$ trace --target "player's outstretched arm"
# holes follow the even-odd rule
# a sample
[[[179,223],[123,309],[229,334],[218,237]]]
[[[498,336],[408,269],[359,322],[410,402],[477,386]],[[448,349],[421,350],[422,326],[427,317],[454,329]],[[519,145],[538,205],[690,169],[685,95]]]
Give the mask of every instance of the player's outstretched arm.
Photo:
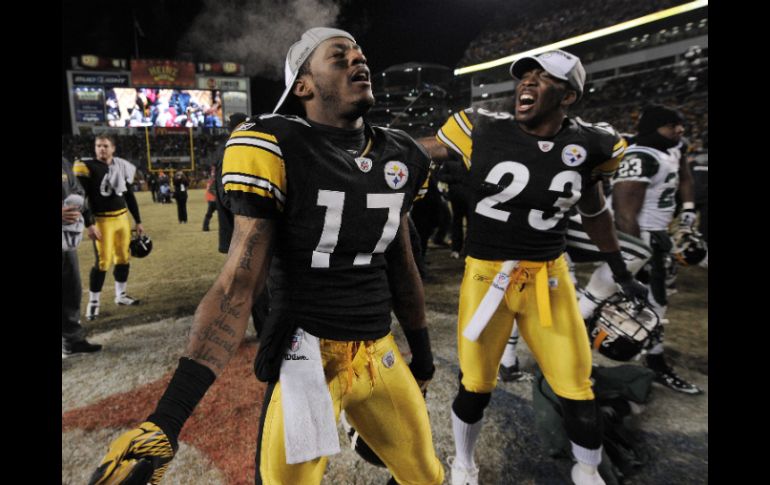
[[[197,308],[185,353],[155,411],[138,427],[122,434],[111,443],[107,453],[89,481],[89,485],[106,485],[159,484],[178,447],[177,438],[184,424],[202,397],[236,352],[247,328],[253,294],[263,289],[268,270],[274,223],[270,220],[236,216],[233,235],[227,259],[220,274]]]
[[[422,145],[435,163],[440,163],[451,158],[452,156],[447,147],[439,142],[435,137],[424,137],[415,140]]]

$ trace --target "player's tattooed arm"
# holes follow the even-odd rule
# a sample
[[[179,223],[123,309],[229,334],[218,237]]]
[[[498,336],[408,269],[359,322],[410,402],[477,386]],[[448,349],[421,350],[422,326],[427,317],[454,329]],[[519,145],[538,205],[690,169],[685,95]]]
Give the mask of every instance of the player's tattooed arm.
[[[196,310],[185,355],[208,367],[216,374],[220,374],[236,351],[245,333],[248,323],[253,295],[262,291],[268,272],[274,224],[272,220],[235,216],[233,234],[227,259],[221,272],[214,284],[204,297]]]

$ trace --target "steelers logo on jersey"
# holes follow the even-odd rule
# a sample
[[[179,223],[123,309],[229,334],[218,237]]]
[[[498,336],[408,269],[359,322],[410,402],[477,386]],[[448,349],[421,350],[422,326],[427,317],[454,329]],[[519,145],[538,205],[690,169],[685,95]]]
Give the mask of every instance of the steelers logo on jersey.
[[[407,182],[409,175],[408,169],[406,165],[399,161],[389,161],[385,166],[384,172],[386,184],[393,189],[397,190],[403,187]]]
[[[570,167],[575,167],[581,165],[587,158],[587,154],[586,150],[582,147],[578,145],[574,144],[568,144],[562,151],[562,159],[565,164]]]
[[[370,171],[373,165],[371,159],[364,157],[358,157],[354,159],[358,167],[362,172],[367,173]]]

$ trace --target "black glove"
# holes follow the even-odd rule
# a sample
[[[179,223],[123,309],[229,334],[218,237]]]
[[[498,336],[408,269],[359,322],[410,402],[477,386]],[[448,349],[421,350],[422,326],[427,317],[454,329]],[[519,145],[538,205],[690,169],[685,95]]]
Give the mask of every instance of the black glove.
[[[630,278],[623,281],[615,281],[620,287],[623,294],[632,299],[642,302],[646,302],[649,291],[647,287],[634,278],[629,274]]]
[[[424,397],[426,397],[428,385],[432,378],[435,372],[435,366],[431,362],[429,370],[423,369],[419,369],[414,360],[408,365]]]
[[[433,363],[433,359],[427,327],[424,327],[417,330],[412,330],[404,328],[404,333],[409,344],[412,355],[412,359],[409,365],[410,370],[415,378],[424,396],[426,395],[427,387],[435,372],[435,367]]]
[[[89,480],[89,485],[144,485],[148,483],[155,485],[159,484],[173,457],[175,452],[165,433],[154,423],[148,421],[141,424],[136,428],[122,434],[111,443],[107,453]]]
[[[616,251],[605,255],[607,261],[613,274],[613,279],[620,287],[623,294],[632,299],[644,302],[647,298],[648,292],[648,288],[636,280],[626,266],[620,251]]]

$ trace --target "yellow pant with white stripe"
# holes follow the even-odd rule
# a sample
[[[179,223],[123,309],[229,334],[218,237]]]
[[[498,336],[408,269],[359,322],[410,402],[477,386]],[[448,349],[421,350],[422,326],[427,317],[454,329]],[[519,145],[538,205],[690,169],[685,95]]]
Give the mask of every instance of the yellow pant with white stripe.
[[[521,335],[531,350],[547,381],[557,395],[574,400],[594,399],[590,381],[591,365],[591,353],[585,325],[578,308],[574,286],[569,276],[567,264],[563,255],[553,261],[545,262],[520,262],[519,273],[515,270],[503,300],[476,342],[466,339],[462,334],[502,265],[502,261],[488,261],[467,257],[464,277],[461,288],[458,321],[458,354],[462,375],[462,384],[470,392],[489,393],[496,387],[498,367],[515,318]],[[547,271],[540,275],[542,292],[547,293],[552,323],[546,326],[541,315],[543,308],[539,308],[536,283],[538,271]],[[540,299],[542,307],[545,295],[541,294]]]
[[[101,240],[94,241],[97,259],[95,265],[101,271],[107,271],[111,264],[128,264],[130,256],[129,250],[129,246],[131,235],[131,229],[127,209],[122,209],[111,213],[99,214],[95,216],[95,222],[96,228],[101,232]]]
[[[348,420],[368,445],[386,465],[400,485],[441,484],[444,478],[443,468],[434,450],[428,414],[424,399],[407,365],[402,358],[392,335],[388,335],[375,341],[359,342],[343,342],[320,339],[320,348],[326,379],[332,399],[336,420],[344,408]],[[286,463],[284,441],[284,419],[281,401],[281,389],[279,381],[265,398],[269,400],[264,416],[258,451],[258,472],[264,485],[299,485],[320,484],[329,458],[324,457],[291,466]]]

